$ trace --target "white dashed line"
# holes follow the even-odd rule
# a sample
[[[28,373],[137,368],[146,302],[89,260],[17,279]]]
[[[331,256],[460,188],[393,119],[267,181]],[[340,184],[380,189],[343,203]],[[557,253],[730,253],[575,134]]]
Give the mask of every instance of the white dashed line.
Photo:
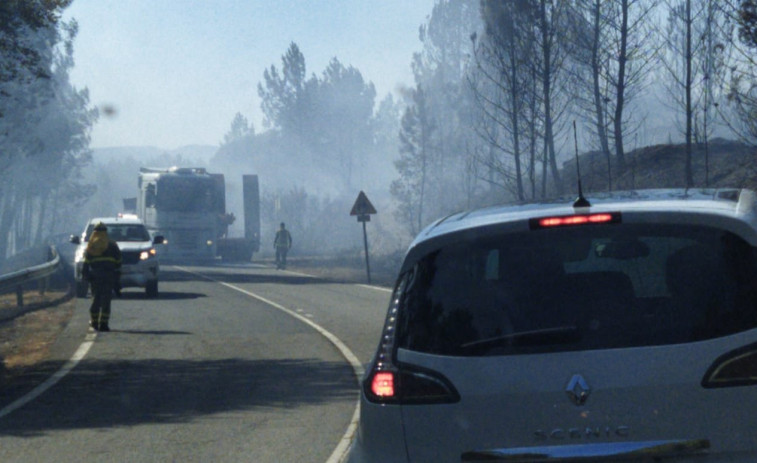
[[[371,285],[363,284],[357,284],[357,286],[387,292],[391,293],[393,289],[388,288]]]
[[[356,283],[355,285],[357,286],[391,293],[393,289],[389,288],[372,285]],[[283,272],[299,276],[310,278],[319,278],[316,276],[312,275],[288,270],[284,270]]]

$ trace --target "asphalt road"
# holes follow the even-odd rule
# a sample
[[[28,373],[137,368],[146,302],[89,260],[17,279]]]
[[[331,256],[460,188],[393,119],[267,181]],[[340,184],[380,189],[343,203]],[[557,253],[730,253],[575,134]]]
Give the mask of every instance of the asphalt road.
[[[55,356],[30,378],[0,398],[0,462],[157,461],[183,461],[326,462],[333,458],[353,419],[358,393],[354,362],[368,363],[378,341],[390,294],[385,290],[361,285],[332,283],[292,273],[250,266],[229,267],[164,267],[158,300],[146,299],[138,289],[124,290],[124,298],[114,300],[110,333],[87,334],[88,299],[78,299],[76,315],[52,350]],[[21,407],[10,412],[8,406],[27,395],[67,363],[83,345],[91,346],[81,360],[55,384]],[[355,354],[352,364],[344,357]]]

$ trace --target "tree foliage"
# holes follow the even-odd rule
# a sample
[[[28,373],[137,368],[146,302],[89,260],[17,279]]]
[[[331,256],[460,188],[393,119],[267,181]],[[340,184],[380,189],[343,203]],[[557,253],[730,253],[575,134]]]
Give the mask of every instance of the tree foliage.
[[[239,140],[249,135],[254,135],[254,127],[241,113],[237,113],[232,121],[229,132],[225,134],[222,146]]]
[[[490,149],[483,151],[482,163],[498,172],[506,188],[510,189],[518,200],[526,200],[524,177],[528,174],[532,196],[536,195],[535,178],[538,163],[541,167],[540,175],[542,180],[540,196],[562,188],[557,157],[556,139],[560,136],[562,118],[568,101],[563,83],[566,49],[559,36],[567,8],[567,3],[542,0],[517,1],[513,0],[503,1],[485,0],[481,4],[485,27],[484,34],[478,41],[475,55],[476,67],[471,79],[476,99],[484,119],[479,126],[479,133]],[[548,176],[552,180],[550,189],[546,188]],[[500,152],[501,156],[492,156],[493,152]],[[523,161],[528,152],[528,162]]]
[[[694,183],[693,160],[694,144],[703,143],[706,149],[709,138],[712,134],[716,115],[715,109],[721,102],[727,68],[725,50],[732,32],[727,23],[727,18],[720,2],[709,0],[694,2],[690,0],[668,0],[666,4],[668,11],[665,33],[665,47],[661,55],[663,68],[667,71],[664,82],[668,98],[679,117],[686,146],[684,173],[685,184],[692,187]],[[705,150],[705,185],[709,184],[708,157]]]
[[[727,83],[724,87],[726,104],[720,106],[719,113],[724,116],[725,124],[744,142],[757,146],[757,59],[755,59],[754,50],[757,46],[754,31],[757,31],[757,3],[753,0],[723,0],[722,10],[726,16],[726,23],[735,25],[737,37],[726,44],[726,55]]]
[[[671,24],[668,44],[662,41],[657,22],[677,0],[662,4],[660,0],[436,0],[428,18],[419,28],[420,50],[412,56],[413,86],[405,89],[398,100],[383,99],[377,109],[375,88],[356,69],[333,58],[321,74],[306,74],[305,56],[294,42],[281,58],[281,65],[268,67],[258,88],[268,133],[243,137],[221,149],[230,153],[235,142],[245,144],[239,155],[253,159],[256,170],[272,164],[287,172],[287,187],[342,195],[380,176],[372,175],[379,164],[392,164],[395,169],[390,189],[397,220],[412,234],[433,220],[462,208],[499,202],[539,199],[574,187],[562,184],[562,162],[574,155],[570,118],[579,118],[587,127],[580,139],[585,150],[600,149],[601,156],[591,157],[606,167],[608,188],[629,187],[626,173],[634,166],[626,158],[627,145],[644,134],[646,118],[658,107],[659,101],[648,104],[670,76],[688,81],[691,98],[685,97],[686,85],[677,87],[678,103],[689,100],[688,104],[671,107],[674,116],[690,120],[688,134],[693,144],[706,139],[713,130],[716,110],[723,114],[728,105],[746,133],[757,134],[755,59],[745,51],[737,62],[732,59],[732,41],[737,26],[747,49],[754,48],[755,3],[750,0],[699,1],[691,25],[692,71],[687,78],[680,58],[689,54],[684,48],[674,49],[682,40],[680,14]],[[667,56],[670,75],[665,78],[659,58]],[[281,166],[298,166],[296,174]],[[319,178],[327,178],[329,185],[317,184]],[[729,105],[719,104],[727,93]]]
[[[522,201],[526,199],[524,180],[527,171],[535,168],[534,164],[527,166],[523,161],[526,148],[528,128],[538,125],[536,113],[528,103],[536,99],[536,68],[532,58],[536,52],[533,40],[533,3],[484,1],[482,5],[482,13],[485,18],[485,34],[476,44],[474,58],[476,67],[470,78],[477,104],[484,119],[477,126],[477,132],[482,142],[490,147],[476,160],[491,173],[487,180],[512,192],[517,199]]]
[[[363,165],[373,140],[372,126],[376,92],[372,83],[365,82],[360,71],[351,66],[344,66],[337,58],[333,58],[323,72],[322,78],[312,85],[314,95],[306,95],[307,99],[311,102],[314,116],[311,120],[312,127],[308,139],[316,157],[322,165],[334,172],[341,172],[344,189],[355,189],[354,180],[356,170]]]
[[[264,124],[272,130],[271,136],[277,140],[273,144],[256,142],[254,134],[245,143],[250,150],[248,156],[257,158],[256,169],[268,164],[296,166],[287,170],[289,186],[325,189],[331,194],[337,194],[357,187],[356,180],[371,177],[369,169],[374,163],[368,158],[375,153],[376,144],[374,118],[376,92],[372,83],[365,80],[357,68],[342,64],[337,57],[332,58],[321,74],[307,77],[305,57],[296,43],[292,43],[282,57],[281,71],[275,66],[266,69],[257,88],[265,118]],[[319,178],[327,178],[328,184],[318,184]]]
[[[415,86],[404,91],[406,109],[403,113],[399,133],[399,158],[394,162],[398,176],[392,183],[391,192],[396,205],[396,218],[410,233],[418,231],[430,221],[451,211],[472,205],[476,200],[476,174],[471,167],[473,141],[475,137],[471,102],[466,77],[473,48],[470,39],[471,33],[481,28],[478,0],[445,0],[436,2],[427,22],[418,29],[423,49],[414,54],[412,61]]]
[[[392,98],[385,98],[376,109],[376,91],[373,83],[366,81],[358,69],[333,57],[321,73],[306,75],[306,58],[296,43],[292,43],[281,58],[280,68],[273,65],[266,69],[258,88],[266,131],[258,134],[251,130],[245,133],[246,120],[237,115],[228,134],[213,161],[232,178],[242,172],[259,174],[264,198],[278,198],[278,212],[267,213],[263,218],[287,222],[313,236],[323,236],[324,230],[315,230],[316,223],[302,224],[293,217],[285,218],[300,208],[328,207],[309,192],[314,192],[321,197],[332,197],[338,203],[360,190],[380,185],[386,188],[389,168],[397,147],[398,107]],[[310,216],[310,210],[298,212],[303,216]],[[300,240],[300,245],[311,242]]]
[[[72,0],[4,0],[0,5],[0,82],[5,83],[14,80],[28,82],[35,77],[49,77],[49,68],[48,63],[50,50],[41,45],[40,40],[47,39],[55,34],[54,29],[62,9],[69,5]]]
[[[297,44],[293,42],[282,57],[282,63],[281,72],[273,65],[263,73],[264,83],[258,83],[258,94],[261,99],[261,108],[265,117],[264,122],[265,127],[281,130],[287,130],[299,134],[303,128],[303,124],[307,114],[303,111],[306,102],[304,96],[306,81],[306,70],[305,59]]]
[[[400,158],[394,162],[400,177],[393,181],[391,187],[392,194],[399,203],[396,214],[400,222],[407,225],[412,236],[417,234],[425,224],[424,208],[426,201],[426,190],[429,184],[429,173],[432,153],[435,151],[431,145],[432,136],[435,130],[423,88],[419,85],[412,93],[412,104],[408,106],[402,119],[400,134]]]
[[[77,32],[77,23],[59,24],[58,17],[68,1],[12,1],[1,4],[0,15],[3,20],[0,29],[0,46],[3,52],[0,56],[0,115],[0,259],[10,252],[30,245],[54,229],[56,221],[63,219],[67,209],[84,200],[92,191],[91,186],[84,184],[77,174],[89,160],[89,130],[97,117],[97,110],[89,107],[88,90],[78,90],[71,85],[68,76],[73,64],[73,40]]]
[[[742,42],[753,48],[757,48],[757,1],[753,0],[742,0],[738,12],[739,36]]]

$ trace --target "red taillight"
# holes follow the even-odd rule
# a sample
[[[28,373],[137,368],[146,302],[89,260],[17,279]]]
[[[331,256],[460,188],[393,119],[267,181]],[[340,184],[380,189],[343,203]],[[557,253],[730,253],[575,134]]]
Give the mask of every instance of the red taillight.
[[[740,386],[752,385],[757,384],[757,344],[753,344],[728,353],[718,358],[708,370],[702,382],[702,386],[708,388]]]
[[[439,373],[408,365],[403,365],[396,361],[394,354],[395,344],[395,332],[398,319],[400,303],[407,279],[404,278],[395,290],[387,316],[382,336],[373,364],[363,382],[363,391],[366,399],[372,403],[388,404],[451,403],[459,401],[460,397],[452,384]]]
[[[394,378],[394,373],[390,372],[377,372],[373,377],[371,384],[371,391],[375,396],[385,398],[394,397],[395,393]]]
[[[613,213],[607,213],[585,214],[539,218],[531,219],[529,222],[531,229],[539,229],[546,228],[592,224],[619,223],[622,217],[618,211]]]
[[[452,403],[460,400],[459,394],[448,380],[438,373],[427,370],[409,366],[403,366],[398,369],[394,367],[390,370],[375,370],[369,375],[364,384],[366,397],[369,401],[376,403],[411,404]]]

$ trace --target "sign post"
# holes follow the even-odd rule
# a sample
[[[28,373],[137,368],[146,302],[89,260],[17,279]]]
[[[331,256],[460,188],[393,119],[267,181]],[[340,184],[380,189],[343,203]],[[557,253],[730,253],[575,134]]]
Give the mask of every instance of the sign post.
[[[370,285],[371,280],[368,245],[367,237],[366,222],[370,221],[370,215],[378,213],[377,211],[368,199],[364,192],[360,191],[358,196],[351,210],[350,215],[353,216],[357,216],[357,221],[362,222],[363,226],[364,243],[367,277],[367,281]]]

